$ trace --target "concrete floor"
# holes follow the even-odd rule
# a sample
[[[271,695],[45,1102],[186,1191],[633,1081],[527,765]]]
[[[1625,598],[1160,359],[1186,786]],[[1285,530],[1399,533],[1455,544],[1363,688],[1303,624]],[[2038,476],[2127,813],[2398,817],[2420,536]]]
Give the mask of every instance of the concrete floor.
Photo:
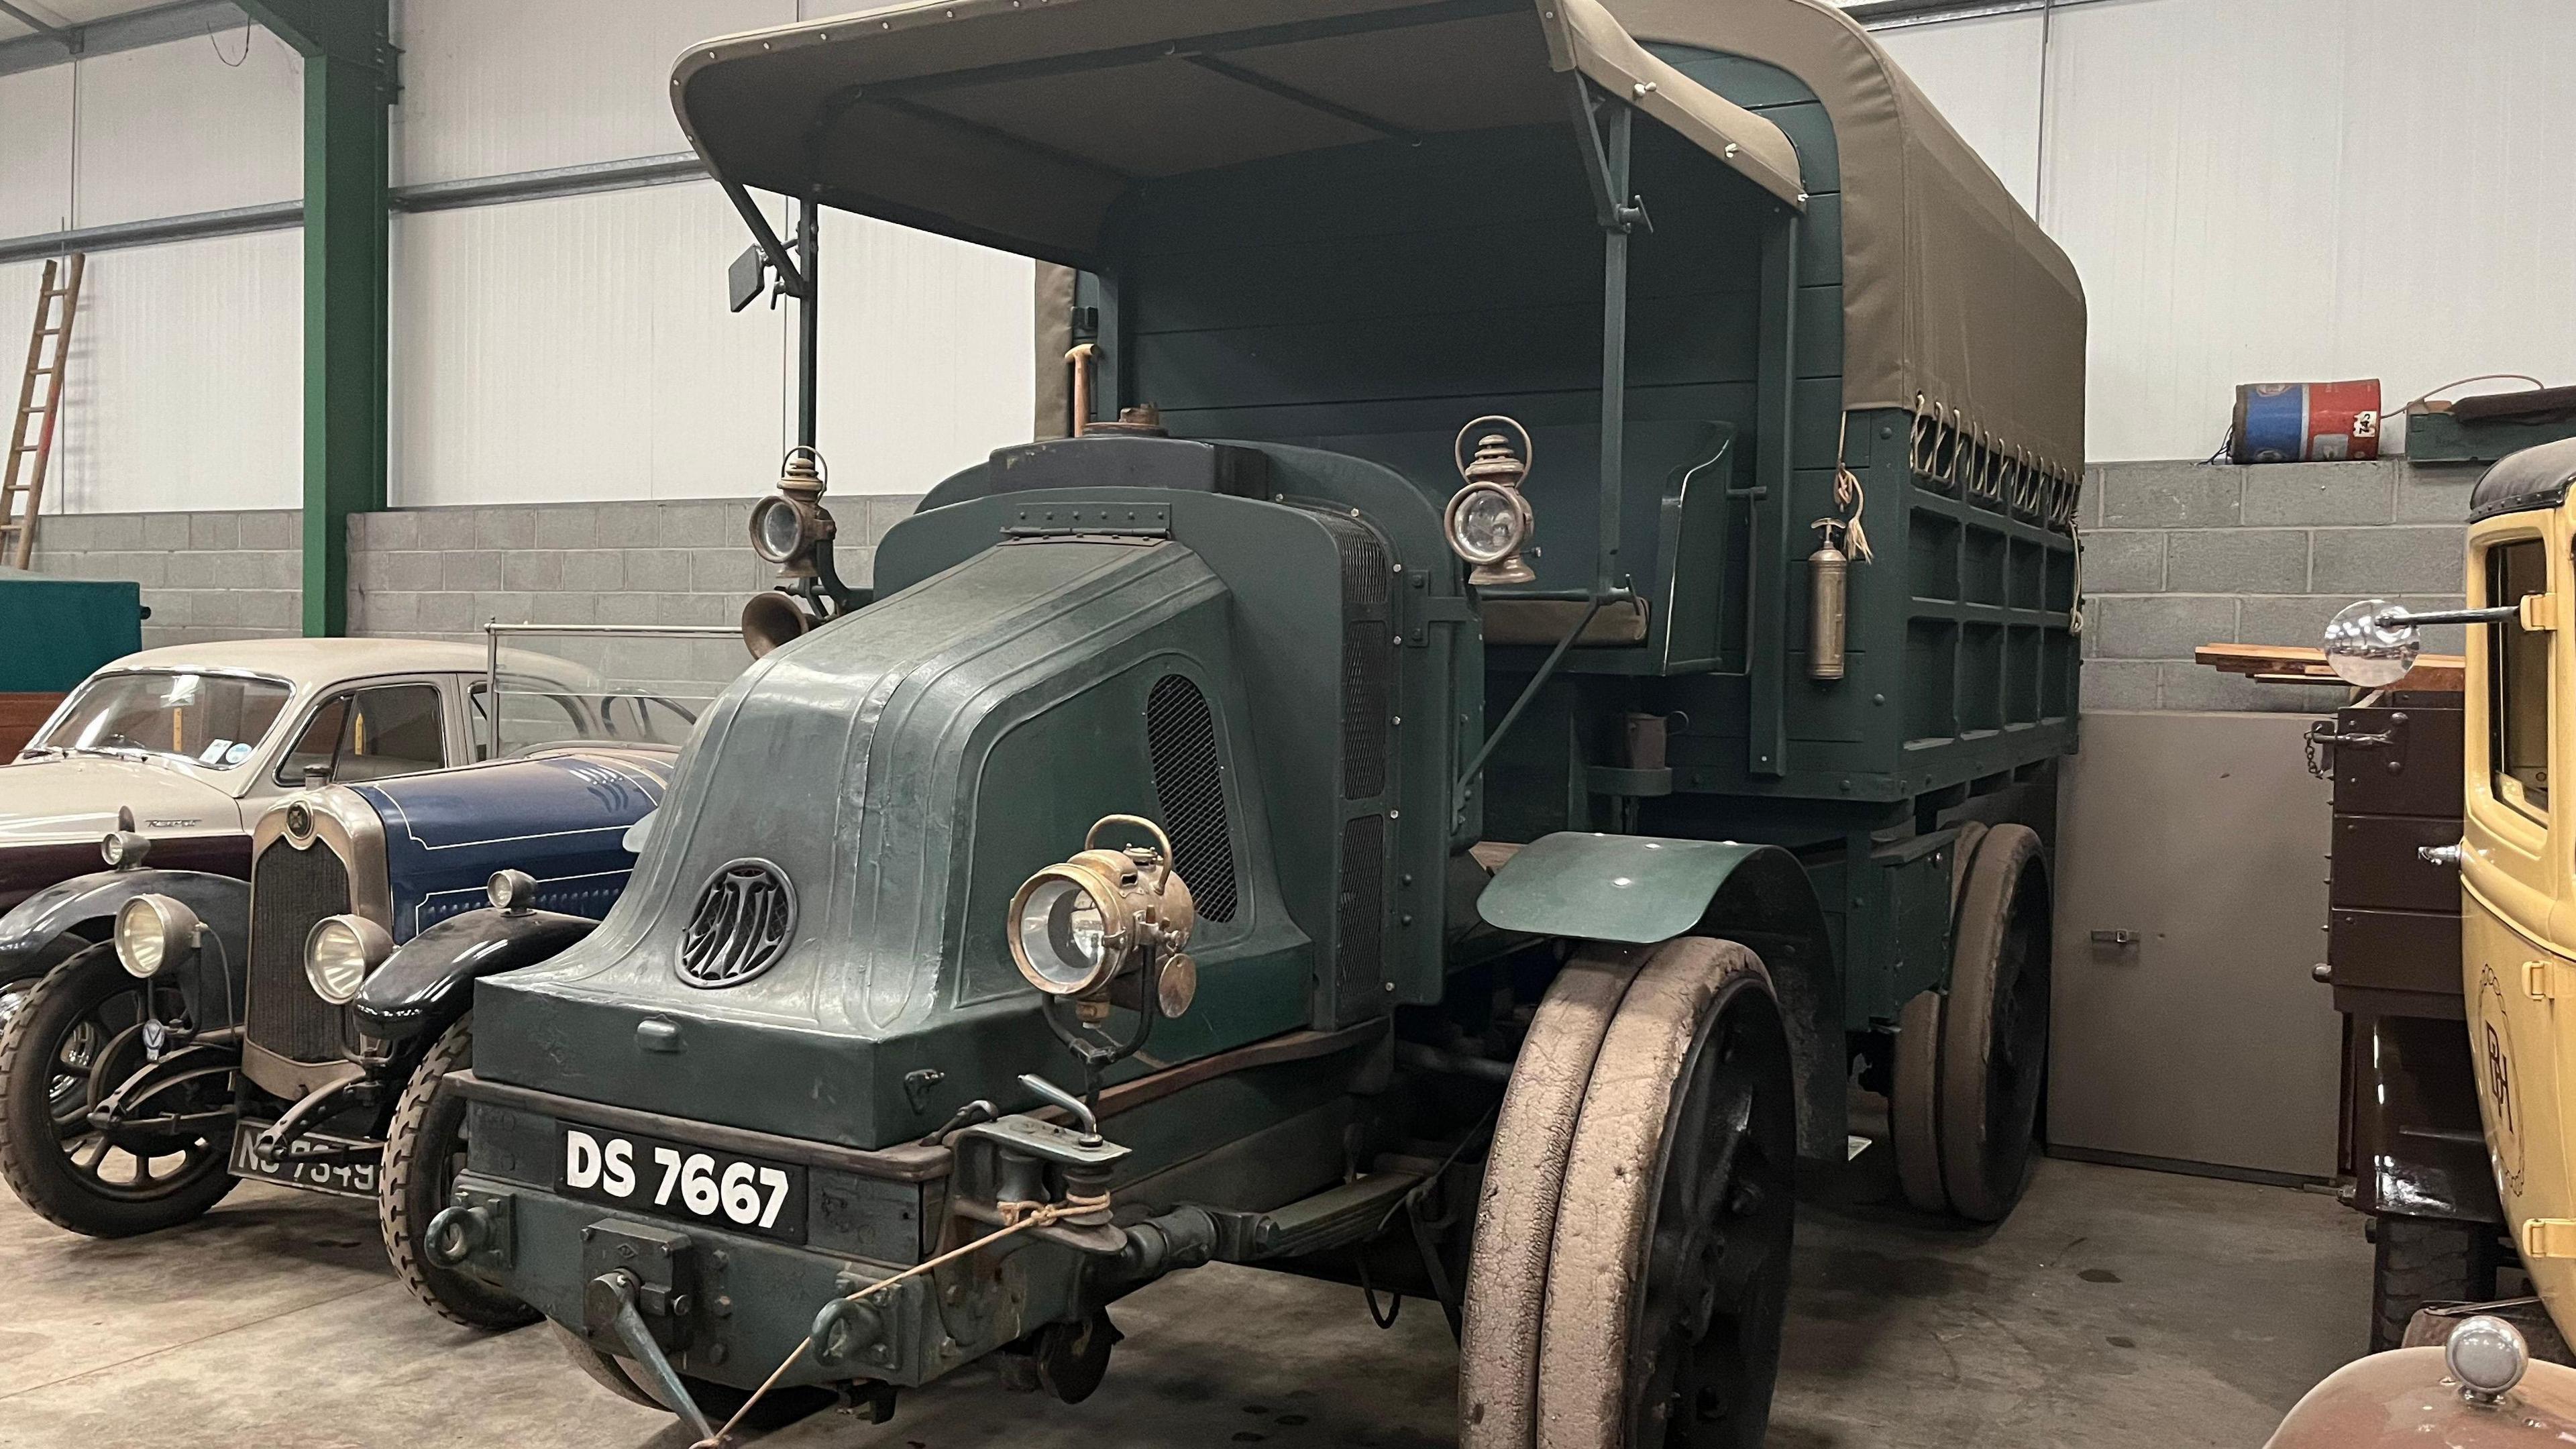
[[[1876,1209],[1809,1211],[1800,1223],[1798,1274],[1771,1443],[1791,1449],[2084,1445],[2091,1449],[2257,1446],[2299,1393],[2361,1348],[2370,1258],[2357,1218],[2318,1194],[2050,1160],[2012,1220],[1994,1233],[1956,1231]],[[0,1444],[15,1449],[260,1445],[265,1449],[577,1449],[687,1449],[674,1420],[615,1399],[568,1367],[546,1327],[487,1337],[436,1321],[390,1280],[366,1204],[246,1187],[200,1224],[147,1240],[97,1243],[59,1232],[0,1192]],[[1180,1448],[1268,1442],[1278,1449],[1407,1449],[1452,1444],[1455,1355],[1439,1313],[1412,1303],[1389,1334],[1369,1325],[1354,1290],[1216,1266],[1147,1289],[1117,1310],[1127,1338],[1100,1393],[1078,1408],[1003,1392],[987,1371],[970,1370],[907,1400],[884,1428],[828,1413],[768,1437],[777,1449],[969,1449]]]

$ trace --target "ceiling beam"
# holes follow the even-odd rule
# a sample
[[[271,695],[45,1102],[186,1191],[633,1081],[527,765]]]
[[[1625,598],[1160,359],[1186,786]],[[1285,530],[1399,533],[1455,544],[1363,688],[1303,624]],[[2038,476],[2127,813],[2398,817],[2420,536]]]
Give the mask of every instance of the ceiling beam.
[[[79,58],[116,53],[190,38],[243,25],[247,16],[235,0],[184,0],[69,26],[54,26],[34,20],[16,5],[0,0],[0,10],[36,28],[37,33],[0,41],[0,76],[67,63]]]

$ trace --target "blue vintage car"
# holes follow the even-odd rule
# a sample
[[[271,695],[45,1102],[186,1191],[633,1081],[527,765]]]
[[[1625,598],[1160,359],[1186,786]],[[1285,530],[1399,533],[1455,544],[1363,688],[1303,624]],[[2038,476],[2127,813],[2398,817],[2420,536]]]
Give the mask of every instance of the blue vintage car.
[[[0,964],[73,950],[46,974],[0,1033],[0,1172],[28,1206],[62,1227],[97,1237],[125,1236],[175,1225],[205,1212],[244,1177],[377,1200],[391,1258],[417,1292],[462,1323],[503,1327],[534,1317],[512,1297],[429,1263],[418,1240],[463,1162],[463,1107],[440,1083],[470,1058],[472,982],[549,956],[587,934],[623,889],[634,861],[628,833],[660,803],[677,753],[664,747],[574,747],[442,772],[308,789],[269,808],[252,830],[250,880],[148,866],[151,839],[125,828],[104,841],[108,869],[48,887],[0,918]]]

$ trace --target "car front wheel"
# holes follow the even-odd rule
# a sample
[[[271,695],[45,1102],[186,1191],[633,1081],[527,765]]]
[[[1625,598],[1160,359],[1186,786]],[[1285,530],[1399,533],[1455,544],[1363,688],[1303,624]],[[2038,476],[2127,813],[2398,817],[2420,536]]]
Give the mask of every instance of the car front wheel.
[[[517,1328],[540,1316],[520,1300],[462,1270],[434,1264],[426,1251],[426,1231],[431,1220],[448,1204],[451,1188],[467,1164],[467,1103],[445,1083],[449,1074],[467,1067],[471,1058],[471,1017],[455,1022],[441,1035],[415,1069],[399,1101],[387,1136],[378,1186],[379,1219],[389,1258],[407,1287],[435,1313],[466,1326],[496,1330]]]
[[[0,1034],[0,1175],[31,1209],[62,1228],[98,1238],[126,1237],[170,1227],[201,1216],[236,1185],[226,1166],[232,1137],[228,1126],[175,1129],[91,1125],[91,1109],[146,1063],[142,1028],[150,1018],[149,985],[124,972],[109,945],[80,949],[35,983],[13,982],[0,989],[21,993]],[[131,1105],[130,1117],[146,1122],[183,1118],[201,1124],[231,1107],[229,1073],[194,1073]]]

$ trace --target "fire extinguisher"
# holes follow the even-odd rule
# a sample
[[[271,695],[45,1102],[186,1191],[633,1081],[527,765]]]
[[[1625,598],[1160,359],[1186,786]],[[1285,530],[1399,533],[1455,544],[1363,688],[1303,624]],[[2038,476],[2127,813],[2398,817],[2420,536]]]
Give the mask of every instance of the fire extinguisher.
[[[1821,535],[1819,546],[1806,558],[1810,574],[1810,635],[1807,672],[1810,678],[1821,681],[1841,680],[1845,674],[1849,557],[1840,546],[1848,526],[1844,520],[1828,517],[1811,524]]]

